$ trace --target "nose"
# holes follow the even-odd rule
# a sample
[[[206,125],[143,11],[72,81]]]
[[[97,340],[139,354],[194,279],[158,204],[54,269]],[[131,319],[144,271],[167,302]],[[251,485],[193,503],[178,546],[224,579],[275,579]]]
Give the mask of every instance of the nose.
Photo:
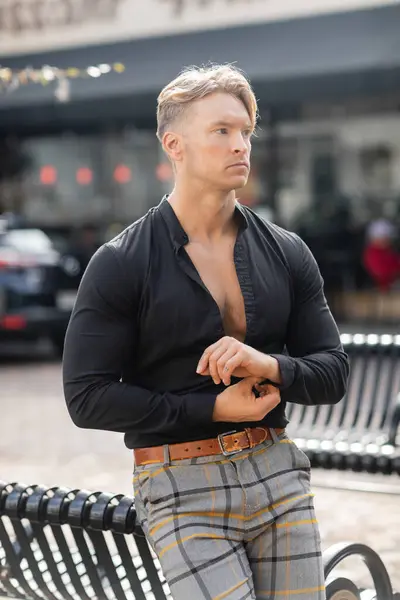
[[[241,155],[246,153],[248,149],[248,145],[246,141],[241,132],[236,135],[235,136],[233,142],[233,153],[236,155]]]

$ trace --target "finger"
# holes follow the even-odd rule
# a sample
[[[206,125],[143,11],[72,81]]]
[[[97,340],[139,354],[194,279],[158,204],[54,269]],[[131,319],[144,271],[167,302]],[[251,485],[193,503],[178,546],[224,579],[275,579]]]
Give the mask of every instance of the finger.
[[[210,374],[210,372],[208,366],[205,368],[204,368],[200,374],[203,376],[209,376]]]
[[[223,366],[222,374],[222,378],[225,384],[225,385],[229,385],[231,380],[231,376],[236,369],[241,366],[243,358],[241,351],[233,350],[229,356],[226,352],[227,355],[225,363]],[[225,355],[222,357],[225,358]]]
[[[203,353],[199,361],[196,371],[198,373],[200,373],[207,367],[210,355],[217,349],[222,345],[226,343],[227,338],[225,337],[226,338],[222,338],[217,342],[209,346]]]
[[[208,362],[210,354],[214,351],[215,347],[214,348],[215,344],[206,349],[203,353],[199,361],[197,366],[196,371],[198,374],[203,373],[203,372],[206,368],[208,366]]]
[[[268,384],[256,383],[254,387],[255,387],[259,392],[264,391],[267,393],[271,393],[276,392],[276,388],[274,388]]]
[[[225,385],[229,385],[231,381],[231,374],[226,366],[229,362],[235,355],[237,351],[235,347],[232,346],[227,348],[227,349],[220,357],[217,362],[218,373],[221,379]]]
[[[260,386],[257,384],[252,388],[258,393],[255,395],[262,396],[266,395],[270,393],[270,390],[264,386]]]
[[[278,393],[279,395],[280,391],[279,388],[276,387],[269,384],[257,383],[256,382],[255,387],[259,390],[265,390],[272,394]]]
[[[221,378],[219,374],[218,369],[217,362],[220,358],[225,352],[225,348],[223,347],[215,350],[208,360],[208,367],[212,378],[215,384],[221,383]]]

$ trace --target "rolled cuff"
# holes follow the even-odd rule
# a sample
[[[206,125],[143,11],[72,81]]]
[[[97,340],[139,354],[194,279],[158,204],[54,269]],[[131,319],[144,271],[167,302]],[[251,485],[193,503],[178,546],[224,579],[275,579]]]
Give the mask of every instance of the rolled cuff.
[[[295,359],[286,355],[278,354],[271,354],[272,357],[276,359],[278,363],[281,376],[282,383],[280,385],[276,385],[277,388],[281,390],[285,390],[289,388],[294,382],[296,374],[296,363]]]

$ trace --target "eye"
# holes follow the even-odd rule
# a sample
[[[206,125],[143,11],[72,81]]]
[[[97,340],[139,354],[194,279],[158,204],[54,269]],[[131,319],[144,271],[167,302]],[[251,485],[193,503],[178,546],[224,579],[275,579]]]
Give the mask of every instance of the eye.
[[[216,131],[216,132],[221,134],[224,135],[228,134],[228,129],[226,128],[221,128]]]
[[[253,130],[247,129],[249,130],[244,130],[243,132],[243,136],[247,139],[251,138],[253,132],[251,131]]]

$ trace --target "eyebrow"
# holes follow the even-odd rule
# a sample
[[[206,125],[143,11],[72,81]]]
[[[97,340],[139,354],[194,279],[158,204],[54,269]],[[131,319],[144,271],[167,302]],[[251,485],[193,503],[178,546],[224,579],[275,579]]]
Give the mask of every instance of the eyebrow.
[[[219,121],[213,122],[211,125],[211,127],[231,127],[235,126],[235,123],[232,121],[227,121],[221,120]],[[247,121],[244,127],[246,128],[253,129],[253,127],[250,122],[251,121]]]

